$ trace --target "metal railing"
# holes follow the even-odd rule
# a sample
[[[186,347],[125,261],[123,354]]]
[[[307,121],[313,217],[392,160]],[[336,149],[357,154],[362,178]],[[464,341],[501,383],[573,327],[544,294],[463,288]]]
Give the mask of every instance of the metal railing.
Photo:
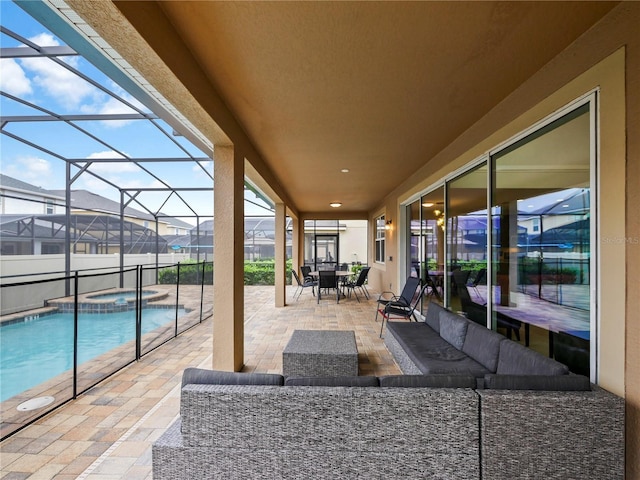
[[[77,397],[140,358],[211,316],[213,299],[213,262],[168,265],[162,267],[138,266],[116,271],[92,273],[76,271],[73,275],[16,283],[0,284],[0,296],[3,305],[0,320],[0,340],[2,344],[2,362],[0,374],[0,411],[2,418],[1,440],[6,438],[60,406]]]

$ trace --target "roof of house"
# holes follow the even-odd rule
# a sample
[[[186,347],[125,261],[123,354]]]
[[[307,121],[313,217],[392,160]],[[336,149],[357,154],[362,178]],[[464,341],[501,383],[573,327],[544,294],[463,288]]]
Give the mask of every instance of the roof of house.
[[[36,193],[43,196],[50,197],[64,198],[64,194],[60,195],[55,191],[49,190],[42,188],[3,174],[0,174],[0,187],[4,189],[24,191]]]
[[[119,215],[120,213],[120,203],[86,190],[71,190],[71,204],[72,208],[80,208],[93,211],[109,213]],[[125,207],[125,216],[138,218],[144,220],[155,221],[154,215],[131,207]],[[160,216],[159,221],[173,226],[190,229],[194,226],[175,217]],[[53,190],[52,192],[60,193],[64,196],[64,190]]]

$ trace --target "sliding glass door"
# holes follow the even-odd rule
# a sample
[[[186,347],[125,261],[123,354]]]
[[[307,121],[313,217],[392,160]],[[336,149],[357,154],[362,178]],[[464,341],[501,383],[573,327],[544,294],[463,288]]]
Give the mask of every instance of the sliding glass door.
[[[595,235],[594,228],[595,130],[594,99],[593,95],[490,153],[467,170],[443,180],[443,185],[425,193],[407,206],[407,271],[434,285],[429,301],[442,301],[449,309],[463,313],[471,320],[491,328],[520,343],[565,363],[575,373],[591,375],[595,326],[593,307]]]
[[[589,375],[591,246],[591,147],[590,104],[585,104],[493,155],[491,159],[493,181],[492,198],[492,327],[506,330],[507,335],[519,335],[526,345],[568,364],[574,372]]]
[[[487,164],[483,163],[448,182],[446,220],[447,257],[446,282],[446,291],[447,305],[454,310],[462,312],[479,323],[486,324],[486,314],[483,309],[479,314],[474,308],[470,290],[465,286],[469,283],[475,281],[481,271],[486,268],[487,254]],[[481,305],[486,303],[485,298],[478,297],[475,302]]]

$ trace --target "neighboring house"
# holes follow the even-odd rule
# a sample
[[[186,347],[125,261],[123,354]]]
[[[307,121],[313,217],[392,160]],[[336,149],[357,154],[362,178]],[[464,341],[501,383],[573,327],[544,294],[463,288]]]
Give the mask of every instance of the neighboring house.
[[[72,213],[80,215],[98,212],[120,216],[120,206],[119,202],[114,201],[86,190],[71,190],[71,199]],[[158,234],[162,236],[171,235],[184,235],[194,226],[186,222],[172,217],[162,216],[158,218]],[[141,211],[131,207],[125,207],[124,212],[124,216],[125,220],[142,226],[149,229],[155,230],[155,219],[153,215],[149,213]],[[52,192],[64,196],[64,190],[53,190]]]
[[[336,253],[337,263],[352,263],[366,261],[367,255],[367,222],[354,220],[320,220],[305,223],[305,258],[309,259],[306,263],[316,268],[315,260],[320,254],[321,247],[331,246],[331,251]],[[275,255],[275,216],[244,216],[244,260],[274,259]],[[212,219],[200,223],[199,228],[194,227],[191,231],[191,253],[193,258],[197,254],[195,246],[199,245],[200,256],[207,255],[211,256],[213,252],[213,241],[214,223]],[[286,234],[285,246],[287,258],[292,258],[292,230],[291,219],[288,218],[285,226]]]
[[[64,213],[65,195],[58,192],[44,189],[0,173],[0,214],[53,214]]]
[[[5,175],[0,175],[0,200],[2,207],[0,218],[1,235],[0,241],[2,255],[30,255],[63,253],[65,240],[65,202],[66,194],[64,190],[47,190]],[[76,253],[95,254],[118,253],[120,249],[120,203],[85,190],[71,190],[71,252]],[[156,242],[155,221],[154,216],[127,206],[124,211],[124,241],[125,253],[154,253],[157,247],[159,253],[180,250],[170,248],[166,236],[187,235],[192,225],[179,219],[161,216],[158,221],[159,237]]]
[[[2,214],[0,218],[0,254],[5,255],[43,255],[64,253],[64,247],[66,239],[66,231],[63,225],[57,224],[52,219],[57,215],[7,214]],[[72,229],[70,240],[74,246],[79,246],[81,250],[76,253],[96,253],[99,240],[88,233],[83,234],[80,242],[79,237]]]

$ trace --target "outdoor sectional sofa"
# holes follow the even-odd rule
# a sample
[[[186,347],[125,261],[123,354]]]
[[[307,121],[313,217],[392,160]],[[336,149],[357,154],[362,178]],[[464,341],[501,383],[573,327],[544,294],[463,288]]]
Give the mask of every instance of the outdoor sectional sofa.
[[[468,374],[403,375],[380,377],[284,377],[279,375],[220,372],[188,368],[183,375],[180,417],[153,445],[153,480],[234,479],[448,479],[455,480],[478,479],[623,479],[623,403],[620,398],[596,387],[586,391],[530,391],[478,389],[476,377]]]
[[[496,479],[547,479],[624,478],[624,400],[590,383],[586,376],[570,374],[567,366],[521,345],[431,301],[424,322],[388,322],[385,343],[404,373],[410,375],[470,375],[476,379],[476,392],[479,396],[480,443],[481,478]]]

